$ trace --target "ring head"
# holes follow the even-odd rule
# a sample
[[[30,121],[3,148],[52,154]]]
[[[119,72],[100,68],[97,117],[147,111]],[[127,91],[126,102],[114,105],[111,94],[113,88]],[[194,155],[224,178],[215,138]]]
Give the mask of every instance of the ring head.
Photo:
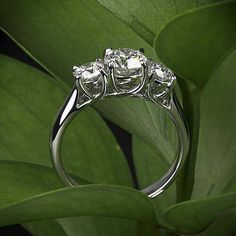
[[[103,84],[104,80],[103,75],[104,65],[102,60],[98,58],[95,62],[91,62],[80,66],[74,66],[73,69],[73,73],[74,77],[78,80],[80,85],[82,89],[86,94],[90,94],[94,97],[98,96],[99,95],[103,92]]]
[[[126,48],[122,48],[115,50],[109,49],[105,50],[104,61],[106,68],[112,68],[113,72],[113,79],[117,89],[118,89],[118,92],[126,92],[133,91],[134,89],[139,87],[142,82],[143,72],[143,65],[145,65],[147,61],[147,59],[143,54],[143,53],[137,50]]]

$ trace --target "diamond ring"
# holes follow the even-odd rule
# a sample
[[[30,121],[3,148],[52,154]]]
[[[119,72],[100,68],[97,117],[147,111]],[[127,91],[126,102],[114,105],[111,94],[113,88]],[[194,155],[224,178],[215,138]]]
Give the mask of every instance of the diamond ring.
[[[176,83],[176,78],[173,72],[161,64],[155,62],[145,56],[143,49],[137,50],[127,48],[123,48],[115,50],[109,48],[105,50],[103,59],[97,59],[93,62],[88,63],[81,66],[73,66],[73,74],[75,78],[75,83],[69,95],[57,116],[53,126],[50,138],[50,147],[53,165],[59,177],[64,184],[68,186],[73,186],[78,185],[75,180],[68,176],[64,169],[60,154],[60,146],[62,137],[65,129],[75,115],[85,107],[104,98],[119,96],[130,96],[146,100],[151,102],[162,108],[169,116],[173,122],[176,128],[178,136],[178,145],[177,154],[168,171],[158,180],[142,191],[152,199],[162,193],[175,179],[182,167],[187,155],[189,146],[189,139],[188,128],[181,108],[174,92],[174,87]]]

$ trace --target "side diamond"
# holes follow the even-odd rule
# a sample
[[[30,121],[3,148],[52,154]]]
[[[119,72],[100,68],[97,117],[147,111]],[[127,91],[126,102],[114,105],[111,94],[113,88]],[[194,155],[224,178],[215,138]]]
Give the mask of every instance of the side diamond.
[[[102,70],[104,70],[104,65],[102,60],[101,59],[97,59],[95,62],[91,62],[80,66],[74,66],[73,69],[73,74],[76,79],[80,80],[80,83],[85,92],[91,94],[96,95],[100,93],[101,93],[102,83],[103,77]]]
[[[169,87],[173,84],[175,83],[176,78],[173,72],[162,64],[158,63],[154,63],[154,62],[150,60],[149,65],[148,63],[149,71],[148,73],[150,77],[152,75],[154,80],[157,82],[161,83],[165,83],[166,86]]]

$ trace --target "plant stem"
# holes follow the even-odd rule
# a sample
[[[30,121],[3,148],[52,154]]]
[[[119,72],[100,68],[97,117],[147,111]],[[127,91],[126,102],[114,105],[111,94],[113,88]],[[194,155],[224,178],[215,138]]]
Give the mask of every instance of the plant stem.
[[[188,155],[187,160],[184,166],[181,174],[177,181],[177,202],[185,201],[191,199],[193,189],[195,173],[195,167],[198,145],[199,135],[200,113],[200,91],[198,88],[191,86],[184,81],[180,79],[181,90],[183,99],[183,110],[189,127],[190,137],[190,142]]]

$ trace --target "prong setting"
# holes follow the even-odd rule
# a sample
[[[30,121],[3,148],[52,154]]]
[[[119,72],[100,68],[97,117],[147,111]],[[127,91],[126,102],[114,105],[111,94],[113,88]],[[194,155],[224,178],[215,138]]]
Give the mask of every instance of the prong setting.
[[[173,72],[162,64],[158,63],[154,63],[154,62],[150,60],[149,63],[149,73],[150,79],[149,84],[147,88],[147,94],[150,99],[155,102],[160,103],[164,106],[168,108],[169,100],[170,99],[171,99],[170,95],[176,83],[176,78]]]
[[[109,69],[111,73],[110,74],[112,83],[117,93],[122,93],[126,94],[133,93],[138,91],[142,83],[143,77],[143,65],[146,64],[147,59],[140,51],[127,48],[122,48],[114,50],[106,50],[104,57],[104,61],[105,67]]]
[[[98,58],[95,62],[91,62],[81,66],[74,66],[73,69],[73,74],[75,78],[78,82],[77,82],[80,87],[85,94],[91,99],[99,97],[102,94],[104,94],[104,82],[105,84],[104,78],[106,77],[106,73],[104,69],[104,65],[102,60]]]
[[[139,48],[139,52],[140,52],[144,54],[145,51],[144,48]]]
[[[136,50],[124,48],[114,50],[109,48],[104,51],[104,59],[96,59],[95,62],[91,62],[81,66],[73,66],[73,74],[76,79],[76,82],[88,98],[93,99],[100,99],[105,96],[126,95],[148,98],[155,102],[163,104],[174,88],[176,78],[173,72],[162,64],[154,62],[143,55],[143,49]]]
[[[113,53],[113,49],[112,48],[109,48],[105,49],[103,53],[103,57],[106,57],[104,56],[109,55]]]

